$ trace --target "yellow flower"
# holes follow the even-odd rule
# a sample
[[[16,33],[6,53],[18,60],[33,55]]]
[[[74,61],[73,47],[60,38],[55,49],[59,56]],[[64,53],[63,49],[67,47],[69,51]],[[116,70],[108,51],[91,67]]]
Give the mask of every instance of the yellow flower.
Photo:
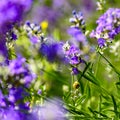
[[[48,27],[48,21],[44,20],[46,21],[41,22],[41,25],[40,23],[42,30],[46,30]]]

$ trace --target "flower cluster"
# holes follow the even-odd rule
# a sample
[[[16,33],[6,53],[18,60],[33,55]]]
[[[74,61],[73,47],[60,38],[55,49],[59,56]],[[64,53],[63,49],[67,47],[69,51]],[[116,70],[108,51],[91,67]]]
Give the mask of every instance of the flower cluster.
[[[45,38],[43,33],[41,29],[41,25],[40,27],[39,25],[34,23],[29,23],[31,22],[27,21],[24,26],[24,30],[25,29],[27,33],[29,38],[30,38],[32,44],[35,44],[40,42],[41,43],[47,39]]]
[[[82,32],[78,27],[70,27],[68,30],[68,34],[69,34],[79,42],[83,43],[84,45],[86,42],[86,38],[84,34]]]
[[[82,46],[86,45],[87,44],[87,40],[85,35],[86,33],[85,34],[86,31],[85,20],[84,20],[82,12],[77,13],[74,9],[73,13],[73,17],[71,18],[69,19],[71,20],[69,20],[72,25],[71,26],[68,30],[67,33],[68,31],[68,35],[69,33],[74,39],[75,37],[76,42],[78,42],[78,44],[82,44]]]
[[[75,10],[71,13],[73,13],[73,17],[72,18],[71,17],[69,21],[73,24],[72,27],[77,28],[81,30],[82,30],[83,33],[85,33],[86,26],[85,25],[85,20],[84,20],[82,12],[77,13]]]
[[[17,80],[15,81],[20,80],[20,82],[27,86],[30,84],[33,79],[35,79],[35,77],[36,77],[34,73],[33,73],[28,69],[28,65],[26,63],[26,59],[21,57],[22,56],[18,56],[18,58],[10,61],[8,68],[10,73],[10,75],[14,76],[14,80]]]
[[[106,0],[98,0],[100,1],[96,2],[97,6],[97,10],[103,10],[104,9],[104,5],[106,2]]]
[[[97,21],[98,26],[97,26],[96,30],[93,30],[90,36],[97,39],[98,41],[98,45],[101,49],[102,48],[107,45],[107,43],[111,42],[114,38],[116,35],[120,33],[120,9],[116,8],[109,8]]]
[[[84,62],[81,58],[82,52],[81,53],[80,49],[73,45],[69,45],[69,44],[67,41],[63,46],[65,56],[69,64],[72,65],[72,73],[74,74],[78,74],[79,72],[79,70],[77,68],[78,65]]]
[[[45,43],[41,44],[41,46],[39,50],[40,53],[47,58],[47,60],[51,62],[58,61],[59,60],[60,61],[64,60],[64,56],[62,46],[63,44],[60,42],[54,42],[52,43]]]
[[[64,18],[67,12],[67,10],[70,10],[70,5],[68,1],[62,0],[60,2],[57,0],[51,0],[53,1],[45,0],[47,1],[43,0],[38,0],[38,5],[37,3],[34,7],[33,5],[33,10],[31,12],[31,17],[32,21],[34,21],[38,23],[41,23],[43,21],[47,21],[49,25],[49,28],[48,29],[52,30],[54,28],[58,26],[61,26],[61,24],[57,24],[58,21],[62,18],[63,18],[64,15]],[[51,32],[50,30],[49,32]]]
[[[18,119],[17,118],[17,114],[19,118],[20,117],[19,114],[23,115],[22,111],[24,111],[28,112],[29,108],[29,105],[25,99],[26,98],[30,95],[28,91],[31,84],[34,79],[35,81],[36,76],[29,68],[29,67],[26,63],[26,59],[20,56],[19,55],[16,59],[10,60],[9,59],[8,65],[2,66],[9,70],[6,74],[6,76],[0,75],[0,88],[1,86],[0,95],[0,103],[1,101],[0,108],[1,106],[0,110],[4,112],[0,114],[1,120],[2,119],[8,120],[8,119],[10,116],[11,120]],[[12,117],[10,111],[9,110],[14,111],[12,112],[16,115],[14,117],[13,115],[13,119],[11,117]],[[3,117],[1,117],[1,116],[3,113]],[[5,112],[9,111],[8,113]],[[25,120],[25,119],[26,118],[22,119]],[[9,109],[8,107],[9,105]]]
[[[28,1],[22,0],[1,0],[0,3],[0,17],[1,15],[0,24],[0,33],[3,32],[1,33],[8,31],[8,28],[9,30],[12,26],[13,25],[21,21],[23,17],[23,16],[25,13],[26,12],[29,10],[32,3],[32,0],[26,0]],[[3,16],[6,15],[6,17]]]
[[[15,30],[8,30],[10,31],[6,32],[6,43],[7,49],[10,49],[14,44],[17,39],[17,34],[13,31]]]
[[[32,4],[32,0],[26,0],[28,1],[24,0],[0,0],[0,19],[1,17],[0,22],[0,54],[3,54],[5,56],[6,53],[7,55],[6,40],[6,34],[9,34],[6,32],[8,32],[13,29],[13,28],[15,25],[19,25],[25,14],[30,8]],[[12,34],[12,38],[14,36],[15,38],[14,34]]]

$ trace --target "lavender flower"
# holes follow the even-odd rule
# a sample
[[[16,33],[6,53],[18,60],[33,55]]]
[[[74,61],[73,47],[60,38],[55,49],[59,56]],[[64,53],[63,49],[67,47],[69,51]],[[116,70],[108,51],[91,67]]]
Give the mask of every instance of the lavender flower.
[[[22,0],[1,0],[0,3],[0,17],[1,15],[0,24],[0,34],[2,31],[2,33],[6,31],[11,28],[14,23],[15,25],[17,21],[18,22],[22,20],[23,16],[25,13],[26,12],[29,10],[32,3],[32,0],[26,0],[28,1]],[[3,16],[6,15],[6,17]]]
[[[72,74],[75,75],[79,74],[79,72],[78,68],[74,67],[72,69]]]
[[[109,8],[97,21],[96,23],[99,25],[97,26],[96,30],[93,30],[91,34],[91,37],[99,39],[98,40],[98,45],[100,48],[104,48],[102,47],[107,45],[106,44],[112,41],[116,35],[120,33],[120,9],[116,8]]]
[[[73,25],[73,27],[81,29],[84,34],[85,32],[85,28],[86,30],[85,24],[85,20],[84,20],[82,12],[77,13],[75,10],[71,13],[73,13],[73,17],[69,19],[71,20],[69,20]]]
[[[29,37],[32,44],[42,43],[42,42],[46,41],[46,38],[45,38],[43,33],[41,29],[41,25],[40,27],[39,25],[34,23],[29,23],[31,22],[27,21],[24,26],[24,28],[26,31],[28,35],[28,37]]]
[[[70,64],[72,65],[76,65],[81,63],[81,56],[80,58],[81,53],[80,49],[76,47],[73,45],[69,46],[70,45],[67,43],[65,44],[64,44],[63,48],[64,50],[65,56]],[[67,45],[66,44],[68,44],[68,47]]]
[[[72,68],[71,72],[72,70],[71,74],[74,75],[80,74],[79,73],[79,69],[78,68],[81,63],[85,63],[85,62],[82,58],[82,54],[83,54],[81,50],[77,47],[74,45],[69,45],[69,44],[67,41],[63,46],[63,48],[66,60],[72,67]]]
[[[19,113],[16,111],[11,107],[7,109],[2,109],[0,112],[0,113],[1,118],[0,116],[1,120],[17,120],[15,119],[20,120],[21,120]]]
[[[41,21],[47,20],[48,22],[48,24],[49,22],[51,26],[52,24],[51,28],[61,16],[61,15],[60,11],[56,10],[51,7],[50,7],[43,5],[41,6],[35,6],[35,8],[33,8],[33,13],[32,14],[34,15],[31,15],[35,17],[32,18],[34,22],[35,21],[38,23],[43,22]]]
[[[10,72],[12,75],[19,74],[26,72],[26,68],[23,66],[25,63],[26,59],[21,57],[20,55],[18,58],[11,61],[9,65],[9,68]]]
[[[29,109],[30,109],[29,104],[26,104],[25,99],[30,95],[28,91],[29,87],[30,87],[30,83],[36,78],[36,76],[29,68],[27,63],[26,65],[26,59],[20,56],[17,56],[19,57],[13,60],[10,60],[8,65],[5,66],[9,69],[9,71],[5,77],[6,81],[2,82],[1,80],[2,87],[1,85],[2,90],[0,92],[0,103],[1,101],[0,107],[4,107],[4,109],[5,113],[8,109],[9,111],[8,107],[12,108],[16,115],[14,116],[13,115],[13,119],[10,117],[12,117],[12,113],[6,112],[2,119],[8,120],[8,118],[12,120],[16,119],[17,119],[16,114],[21,120],[27,120],[24,116],[22,112],[20,111],[25,111],[27,114]],[[20,116],[15,112],[15,111],[20,112]],[[2,91],[5,87],[6,88],[4,92]],[[23,119],[21,118],[23,117]],[[1,78],[2,80],[2,77]],[[22,114],[22,117],[21,116]]]
[[[57,10],[58,9],[62,8],[65,9],[69,7],[69,3],[67,1],[61,0],[60,2],[57,0],[53,0],[52,7]]]
[[[47,119],[52,120],[66,120],[65,115],[66,111],[65,110],[62,106],[59,100],[49,100],[51,101],[47,101],[42,105],[44,106],[37,106],[33,108],[32,113],[33,115],[37,116],[38,120],[49,120]]]
[[[86,38],[84,34],[82,32],[78,27],[71,27],[68,29],[68,33],[71,35],[79,42],[85,43],[86,42]]]
[[[0,108],[0,120],[39,120],[37,119],[36,118],[36,117],[30,114],[22,112],[18,110],[16,110],[12,107],[9,107],[5,109],[3,108],[4,109]]]
[[[1,90],[0,91],[0,107],[6,107],[5,98]]]
[[[64,58],[62,46],[62,43],[59,43],[55,42],[53,43],[43,43],[40,48],[40,50],[39,50],[42,55],[46,57],[48,61],[53,62],[57,60],[63,60]]]
[[[105,39],[101,38],[99,38],[98,41],[99,47],[102,48],[107,45],[106,44],[106,43]]]
[[[28,85],[32,82],[31,81],[35,79],[36,77],[36,75],[30,71],[27,64],[25,63],[26,59],[20,56],[17,57],[19,58],[10,61],[9,66],[8,66],[10,74],[14,76],[16,76],[16,80],[20,80],[20,82],[25,84]]]
[[[32,3],[32,0],[26,0],[28,1],[22,0],[0,0],[0,19],[1,17],[0,22],[0,54],[5,55],[3,56],[7,55],[6,40],[6,33],[10,31],[9,30],[13,29],[14,25],[19,24],[26,12],[28,12],[28,10],[29,10]],[[14,33],[13,35],[12,33],[12,38],[15,39]]]

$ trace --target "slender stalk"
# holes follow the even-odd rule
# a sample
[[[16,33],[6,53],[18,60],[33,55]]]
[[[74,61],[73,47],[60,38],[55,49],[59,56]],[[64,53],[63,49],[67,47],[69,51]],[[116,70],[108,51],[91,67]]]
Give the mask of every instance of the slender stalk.
[[[97,76],[98,70],[100,63],[101,56],[98,54],[98,59],[96,68],[95,73],[96,78]]]
[[[101,112],[101,110],[102,98],[100,94],[99,106],[99,113],[102,113]],[[99,114],[98,117],[101,117],[101,115]]]
[[[120,76],[120,71],[117,70],[107,58],[98,51],[98,52],[102,58],[104,58],[108,64],[112,67],[115,72]]]
[[[71,84],[71,91],[73,91],[73,87],[74,79],[74,75],[72,75]]]

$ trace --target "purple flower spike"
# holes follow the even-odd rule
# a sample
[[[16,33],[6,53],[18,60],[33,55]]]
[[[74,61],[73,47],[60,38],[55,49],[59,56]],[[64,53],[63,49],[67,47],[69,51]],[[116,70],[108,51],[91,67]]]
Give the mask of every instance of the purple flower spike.
[[[100,48],[102,48],[107,45],[107,43],[112,41],[115,37],[117,35],[120,33],[120,22],[119,24],[120,18],[120,9],[116,8],[109,8],[97,21],[96,23],[99,25],[97,27],[95,31],[94,29],[90,35],[90,37],[97,38],[98,40],[98,44]]]
[[[26,71],[26,70],[23,66],[23,65],[25,62],[26,61],[25,58],[23,58],[19,56],[17,59],[11,61],[9,67],[9,69],[11,73],[11,74],[15,75],[13,74],[20,74]]]
[[[64,60],[63,50],[62,47],[62,43],[55,43],[57,42],[51,44],[51,43],[46,44],[44,43],[43,43],[40,48],[40,50],[39,50],[42,55],[46,57],[49,62],[53,62],[57,60],[61,60],[60,61]]]
[[[106,40],[102,38],[99,38],[98,40],[98,44],[100,48],[104,48],[102,47],[106,46]]]
[[[75,65],[79,64],[80,62],[79,57],[75,56],[73,56],[72,58],[71,56],[70,64]]]
[[[79,74],[79,70],[75,67],[73,67],[72,70],[72,74],[76,75]]]
[[[85,43],[84,42],[86,41],[86,37],[85,36],[82,32],[78,27],[72,27],[68,29],[68,34],[69,34],[74,37],[77,41]]]

